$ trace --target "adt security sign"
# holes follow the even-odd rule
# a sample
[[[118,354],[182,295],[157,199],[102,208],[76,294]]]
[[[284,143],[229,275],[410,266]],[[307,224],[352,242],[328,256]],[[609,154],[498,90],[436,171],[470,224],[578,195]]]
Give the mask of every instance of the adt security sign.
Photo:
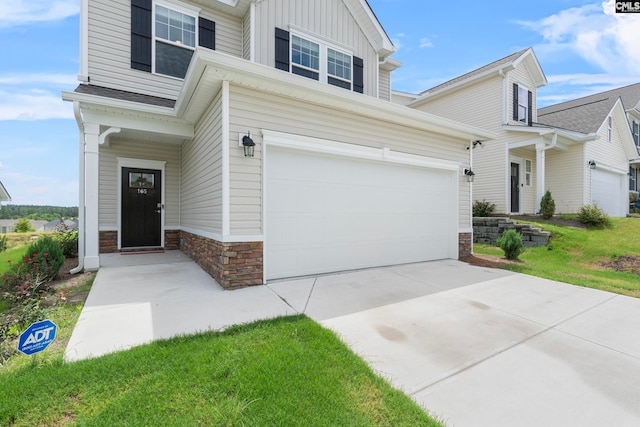
[[[32,324],[20,335],[17,350],[26,355],[32,355],[46,349],[55,338],[57,329],[57,325],[49,320],[43,320]]]

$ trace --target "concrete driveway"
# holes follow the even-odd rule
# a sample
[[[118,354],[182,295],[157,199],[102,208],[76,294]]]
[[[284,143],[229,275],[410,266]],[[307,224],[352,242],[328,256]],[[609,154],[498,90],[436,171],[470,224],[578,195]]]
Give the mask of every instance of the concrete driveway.
[[[68,347],[66,357],[71,360],[96,355],[159,338],[292,313],[304,313],[338,333],[344,341],[382,375],[450,426],[640,426],[640,300],[499,270],[476,267],[452,260],[398,266],[279,282],[237,291],[225,291],[180,252],[155,256],[163,262],[159,266],[151,255],[114,256],[104,262]],[[97,332],[108,336],[109,346],[92,338]]]

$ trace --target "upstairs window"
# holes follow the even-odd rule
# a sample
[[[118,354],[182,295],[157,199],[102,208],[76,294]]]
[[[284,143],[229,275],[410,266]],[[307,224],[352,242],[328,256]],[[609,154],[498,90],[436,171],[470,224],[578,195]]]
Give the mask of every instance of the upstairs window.
[[[632,129],[633,139],[637,147],[640,147],[640,123],[634,120]]]
[[[517,121],[532,126],[533,104],[533,97],[532,92],[527,90],[527,88],[514,83],[513,86],[513,119]]]
[[[276,56],[275,60],[276,68],[309,78],[358,92],[363,94],[364,86],[363,82],[364,66],[362,59],[355,57],[348,52],[320,41],[296,34],[291,34],[287,31],[276,28]]]
[[[131,68],[138,70],[180,78],[185,76],[196,46],[215,49],[215,22],[198,16],[198,9],[186,4],[172,2],[145,0],[131,0]]]
[[[155,61],[155,72],[161,74],[167,75],[180,78],[184,78],[195,48],[196,32],[196,17],[156,4],[155,11],[155,53],[154,57]]]

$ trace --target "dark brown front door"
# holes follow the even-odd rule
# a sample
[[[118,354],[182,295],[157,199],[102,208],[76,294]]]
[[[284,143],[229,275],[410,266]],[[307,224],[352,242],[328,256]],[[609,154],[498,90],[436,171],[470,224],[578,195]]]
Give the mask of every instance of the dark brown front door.
[[[161,214],[162,210],[161,189],[161,171],[157,170],[130,168],[122,168],[122,216],[121,221],[122,229],[121,244],[122,248],[141,247],[159,247],[161,243]]]
[[[516,213],[520,212],[520,165],[516,163],[511,163],[511,212]]]

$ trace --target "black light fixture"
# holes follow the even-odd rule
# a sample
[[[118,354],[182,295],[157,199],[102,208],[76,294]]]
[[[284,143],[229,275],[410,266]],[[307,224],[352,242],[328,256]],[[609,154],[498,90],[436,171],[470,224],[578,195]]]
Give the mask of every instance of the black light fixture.
[[[592,169],[596,169],[597,164],[596,163],[594,160],[590,160],[588,163],[589,167]]]
[[[466,169],[465,167],[464,172],[465,177],[466,175],[467,182],[471,183],[474,182],[475,174],[471,169]]]
[[[251,139],[250,134],[248,131],[247,135],[243,136],[242,140],[242,144],[244,151],[244,156],[247,157],[253,157],[254,155],[255,142]]]
[[[466,147],[467,150],[471,149],[469,148],[475,149],[479,144],[482,148],[483,145],[481,141],[479,140],[477,140],[472,142],[472,145]]]

